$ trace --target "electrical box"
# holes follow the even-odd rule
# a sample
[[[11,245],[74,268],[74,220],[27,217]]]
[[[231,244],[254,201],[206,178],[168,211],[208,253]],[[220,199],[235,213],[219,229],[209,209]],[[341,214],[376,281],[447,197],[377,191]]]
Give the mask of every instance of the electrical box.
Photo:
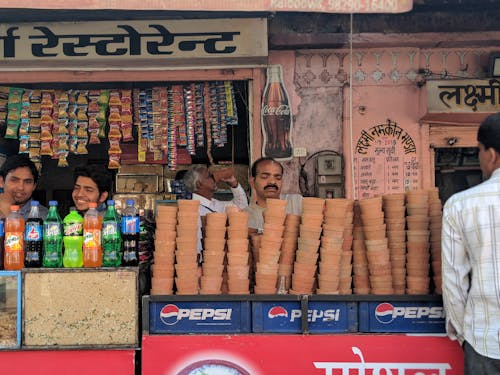
[[[344,196],[344,189],[343,166],[342,157],[339,155],[322,155],[317,158],[316,171],[316,179],[315,183],[316,191],[316,196],[323,198],[339,198]]]

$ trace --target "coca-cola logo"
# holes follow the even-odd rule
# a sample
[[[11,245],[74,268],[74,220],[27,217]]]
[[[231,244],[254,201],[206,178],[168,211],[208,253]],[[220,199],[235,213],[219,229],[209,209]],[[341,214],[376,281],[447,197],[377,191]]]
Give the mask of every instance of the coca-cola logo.
[[[286,104],[282,104],[278,106],[270,106],[266,104],[266,105],[263,106],[262,110],[262,114],[265,116],[269,115],[282,116],[286,116],[290,115],[290,106]]]

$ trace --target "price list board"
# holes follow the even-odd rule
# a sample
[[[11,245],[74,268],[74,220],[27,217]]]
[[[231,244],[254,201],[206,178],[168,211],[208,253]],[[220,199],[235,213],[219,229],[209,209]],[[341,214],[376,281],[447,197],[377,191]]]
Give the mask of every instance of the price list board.
[[[387,123],[376,125],[366,130],[362,130],[355,146],[354,159],[354,167],[356,196],[359,200],[383,194],[395,193],[419,188],[420,178],[420,165],[414,140],[409,133],[394,122],[388,120]]]

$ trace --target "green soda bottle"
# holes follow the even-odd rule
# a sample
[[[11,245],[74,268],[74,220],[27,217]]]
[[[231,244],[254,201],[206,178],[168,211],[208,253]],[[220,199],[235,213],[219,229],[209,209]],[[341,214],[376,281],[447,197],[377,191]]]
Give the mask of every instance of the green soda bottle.
[[[65,249],[63,259],[63,266],[66,268],[79,268],[83,267],[83,255],[82,251],[83,241],[83,218],[77,211],[75,207],[70,207],[70,213],[63,219],[64,235],[63,240]]]
[[[120,219],[117,212],[116,212],[114,200],[107,200],[107,209],[103,219],[102,234],[103,259],[102,266],[105,267],[119,267],[121,264],[121,244],[120,223]]]
[[[49,210],[46,218],[43,224],[43,254],[42,265],[43,267],[54,268],[62,267],[62,262],[63,254],[62,250],[63,246],[63,241],[62,222],[57,210],[58,202],[56,201],[49,201]]]

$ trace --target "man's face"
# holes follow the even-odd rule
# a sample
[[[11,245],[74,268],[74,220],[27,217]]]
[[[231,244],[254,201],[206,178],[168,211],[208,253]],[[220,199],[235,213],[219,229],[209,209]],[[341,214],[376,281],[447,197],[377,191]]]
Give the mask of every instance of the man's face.
[[[31,198],[32,194],[36,187],[33,175],[29,167],[20,167],[10,171],[2,182],[4,193],[10,200],[12,204],[22,205],[28,201]]]
[[[492,173],[497,167],[496,162],[497,158],[497,154],[493,148],[485,149],[485,146],[479,142],[478,145],[479,151],[478,155],[480,166],[484,180],[490,178]]]
[[[265,205],[265,199],[270,198],[274,198],[279,199],[282,185],[282,170],[281,165],[272,161],[265,161],[257,165],[256,176],[251,178],[251,185],[255,192],[256,193],[257,203],[261,205]]]
[[[197,193],[208,198],[211,198],[213,194],[217,189],[217,186],[212,174],[210,173],[208,169],[205,169],[201,171],[200,175],[200,179],[198,180]]]
[[[79,176],[76,181],[73,189],[72,196],[75,205],[78,211],[87,211],[89,207],[89,202],[94,202],[98,205],[102,203],[107,197],[107,192],[100,193],[97,185],[91,178],[87,177]]]

